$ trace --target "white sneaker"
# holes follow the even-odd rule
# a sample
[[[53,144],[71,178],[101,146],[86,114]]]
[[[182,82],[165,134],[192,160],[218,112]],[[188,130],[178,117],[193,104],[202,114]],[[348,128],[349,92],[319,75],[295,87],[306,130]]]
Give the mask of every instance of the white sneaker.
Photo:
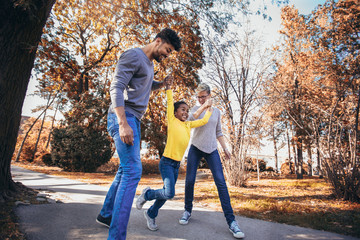
[[[147,210],[144,211],[144,216],[147,221],[147,226],[149,230],[154,231],[158,230],[158,227],[156,223],[155,222],[155,217],[154,219],[149,217],[147,213]]]
[[[244,238],[245,236],[245,235],[241,230],[237,222],[236,221],[235,219],[231,224],[229,228],[230,232],[232,232],[234,237],[240,239]]]
[[[145,201],[145,195],[148,190],[150,190],[150,187],[145,187],[147,188],[143,189],[142,193],[137,199],[136,204],[136,208],[139,210],[141,210],[143,206],[147,201],[146,199]]]
[[[189,211],[184,211],[184,212],[181,219],[179,221],[180,224],[184,225],[188,224],[189,219],[191,218],[191,213],[187,212]]]

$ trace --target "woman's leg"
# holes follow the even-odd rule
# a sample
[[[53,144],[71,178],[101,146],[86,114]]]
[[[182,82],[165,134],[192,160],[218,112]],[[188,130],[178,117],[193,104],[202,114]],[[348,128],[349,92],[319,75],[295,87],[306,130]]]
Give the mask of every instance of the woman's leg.
[[[194,190],[194,186],[196,178],[196,174],[199,163],[202,156],[202,151],[201,151],[195,147],[196,146],[191,145],[188,153],[187,164],[186,178],[185,185],[185,210],[189,212],[190,214],[192,211],[193,206]]]
[[[227,222],[229,226],[235,219],[235,216],[234,216],[232,207],[230,202],[230,198],[225,180],[222,167],[221,160],[219,154],[217,150],[216,150],[210,154],[206,154],[205,158],[211,171],[216,185],[218,190],[218,194],[220,199],[222,208]]]

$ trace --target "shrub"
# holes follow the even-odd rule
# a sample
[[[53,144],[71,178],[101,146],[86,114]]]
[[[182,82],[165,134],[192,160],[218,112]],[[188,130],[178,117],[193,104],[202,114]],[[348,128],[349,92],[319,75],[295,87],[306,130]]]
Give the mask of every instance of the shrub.
[[[49,166],[53,166],[55,165],[51,157],[51,154],[49,153],[44,154],[41,158],[42,162],[46,165]]]
[[[101,133],[101,131],[76,125],[72,125],[64,128],[55,128],[53,131],[53,137],[51,143],[52,148],[51,151],[51,156],[55,165],[68,171],[95,172],[98,167],[109,161],[112,155],[111,144],[108,136]]]

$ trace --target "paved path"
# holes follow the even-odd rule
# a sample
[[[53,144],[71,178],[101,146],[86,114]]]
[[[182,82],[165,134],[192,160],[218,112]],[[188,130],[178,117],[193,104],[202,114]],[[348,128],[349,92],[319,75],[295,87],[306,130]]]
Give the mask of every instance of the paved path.
[[[30,205],[19,205],[16,210],[20,223],[21,230],[26,233],[28,240],[100,240],[107,239],[108,229],[96,223],[95,219],[100,210],[109,186],[99,186],[31,171],[12,165],[12,173],[14,180],[34,189],[40,189],[50,200],[50,204]],[[138,210],[133,206],[129,222],[127,239],[132,240],[146,239],[151,240],[180,240],[184,239],[199,240],[219,240],[234,239],[228,229],[223,213],[199,208],[194,209],[189,225],[179,225],[178,220],[183,211],[183,203],[169,200],[160,211],[156,221],[160,230],[153,232],[148,230],[143,216],[143,212]],[[298,239],[335,240],[354,240],[358,238],[305,228],[241,217],[237,216],[238,221],[246,236],[245,240],[294,240]],[[146,203],[143,208],[147,209],[151,203]]]

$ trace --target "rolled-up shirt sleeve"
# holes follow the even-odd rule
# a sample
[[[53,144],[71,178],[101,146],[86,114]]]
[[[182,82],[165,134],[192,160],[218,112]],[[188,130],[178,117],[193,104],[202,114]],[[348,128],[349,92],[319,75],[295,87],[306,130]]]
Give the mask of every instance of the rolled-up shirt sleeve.
[[[119,107],[125,105],[124,90],[128,88],[129,83],[134,74],[138,71],[139,66],[138,57],[135,51],[132,50],[128,50],[121,55],[116,67],[115,74],[110,86],[110,95],[112,104],[114,108]]]

